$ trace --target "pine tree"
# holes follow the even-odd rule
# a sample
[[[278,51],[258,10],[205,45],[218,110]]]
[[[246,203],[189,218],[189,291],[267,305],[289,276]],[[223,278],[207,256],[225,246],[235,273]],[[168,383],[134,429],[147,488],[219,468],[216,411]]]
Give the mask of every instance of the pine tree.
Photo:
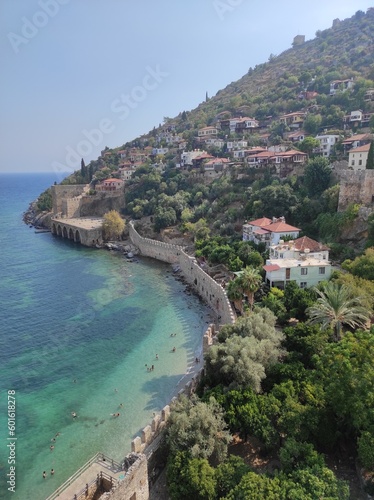
[[[374,169],[374,141],[371,141],[370,147],[367,160],[366,169]]]

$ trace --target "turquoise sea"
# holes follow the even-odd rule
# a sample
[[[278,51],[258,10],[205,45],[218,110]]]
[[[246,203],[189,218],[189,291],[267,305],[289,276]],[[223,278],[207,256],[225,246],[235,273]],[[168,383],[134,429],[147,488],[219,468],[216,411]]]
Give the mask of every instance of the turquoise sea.
[[[201,351],[202,336],[210,319],[210,312],[196,297],[185,294],[183,285],[174,278],[170,266],[148,259],[140,259],[139,263],[128,263],[122,255],[104,250],[88,249],[46,233],[38,234],[22,222],[22,214],[36,197],[56,179],[52,174],[1,174],[0,180],[0,498],[20,500],[43,500],[99,450],[120,461],[130,450],[131,440],[171,398]],[[8,427],[8,391],[15,391],[16,413],[14,437]],[[14,458],[16,482],[15,494],[8,491],[7,477]],[[148,372],[145,364],[156,366],[153,372]],[[110,416],[118,410],[121,414],[118,419]],[[6,445],[15,442],[15,451]],[[52,468],[56,471],[53,477],[49,474]],[[46,480],[42,476],[43,470],[47,472]],[[71,412],[76,412],[78,417],[74,419]]]

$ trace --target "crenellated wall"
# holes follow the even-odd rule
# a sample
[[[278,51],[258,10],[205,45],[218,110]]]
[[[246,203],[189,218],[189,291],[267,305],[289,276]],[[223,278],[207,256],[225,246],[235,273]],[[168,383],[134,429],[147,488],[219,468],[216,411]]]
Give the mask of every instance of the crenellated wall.
[[[51,185],[52,199],[52,206],[53,214],[64,213],[64,211],[67,207],[66,200],[67,200],[81,196],[87,189],[87,185]]]
[[[228,299],[225,290],[199,266],[195,258],[185,253],[182,247],[146,238],[141,237],[135,229],[132,220],[129,225],[129,235],[133,244],[138,247],[142,255],[156,259],[165,262],[178,265],[186,280],[197,292],[204,301],[214,310],[218,317],[220,323],[225,324],[233,324],[235,321],[235,317]]]

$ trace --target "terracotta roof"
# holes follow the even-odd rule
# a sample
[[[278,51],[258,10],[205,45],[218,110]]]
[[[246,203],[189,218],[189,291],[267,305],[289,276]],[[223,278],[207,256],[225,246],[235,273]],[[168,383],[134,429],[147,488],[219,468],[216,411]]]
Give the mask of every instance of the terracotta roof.
[[[210,159],[214,159],[215,157],[209,154],[205,153],[203,154],[202,154],[193,158],[193,160]]]
[[[117,182],[122,183],[122,180],[115,178],[110,178],[103,181],[104,182]]]
[[[248,224],[253,225],[251,226],[265,227],[271,224],[272,222],[272,220],[268,218],[264,217],[263,218],[248,222]]]
[[[306,236],[303,237],[294,240],[294,246],[296,250],[303,251],[306,249],[308,249],[312,252],[322,251],[327,250],[330,248]]]
[[[257,229],[253,231],[253,234],[261,235],[268,234],[269,232],[268,230],[261,228],[259,229]]]
[[[264,265],[263,268],[266,272],[269,272],[279,270],[281,269],[279,265],[275,264],[271,264],[273,265]]]
[[[284,222],[275,222],[266,227],[267,230],[276,233],[284,233],[291,232],[300,231],[300,229],[292,226]]]
[[[353,153],[368,152],[370,148],[370,143],[368,143],[368,144],[354,148],[349,151],[349,154]]]
[[[276,151],[275,156],[289,156],[300,155],[307,156],[307,154],[303,152],[296,150],[288,150],[290,151],[281,152],[277,152]]]
[[[356,134],[358,135],[354,135],[346,139],[341,143],[344,144],[349,144],[355,141],[365,140],[369,140],[370,139],[370,135],[368,134]]]
[[[243,150],[250,155],[254,155],[259,153],[267,151],[265,148],[259,147],[254,147],[252,148]]]

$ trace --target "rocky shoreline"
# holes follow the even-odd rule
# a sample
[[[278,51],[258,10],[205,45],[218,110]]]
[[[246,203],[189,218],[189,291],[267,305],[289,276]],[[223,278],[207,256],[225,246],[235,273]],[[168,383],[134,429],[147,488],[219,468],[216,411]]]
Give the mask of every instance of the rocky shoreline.
[[[50,222],[52,213],[47,211],[41,212],[37,207],[37,199],[29,204],[28,209],[23,213],[22,218],[24,223],[30,226],[34,227],[38,229],[50,229]]]

